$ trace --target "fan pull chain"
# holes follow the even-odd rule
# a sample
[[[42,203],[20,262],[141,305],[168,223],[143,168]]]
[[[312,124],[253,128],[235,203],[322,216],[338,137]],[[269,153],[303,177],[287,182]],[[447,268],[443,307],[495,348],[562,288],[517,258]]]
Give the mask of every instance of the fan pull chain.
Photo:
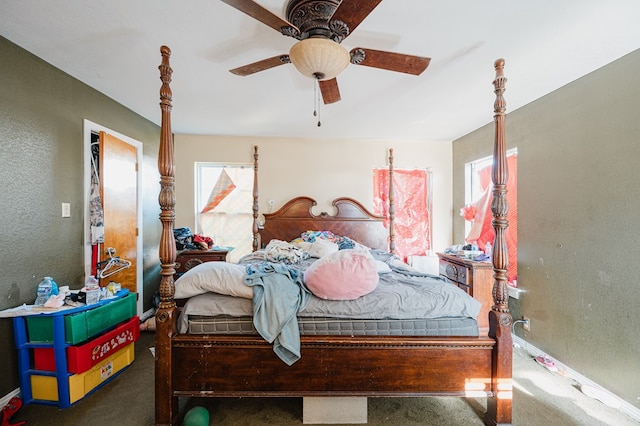
[[[318,118],[317,125],[319,127],[321,127],[320,114],[320,102],[319,81],[320,79],[318,75],[314,81],[314,110],[313,115]]]

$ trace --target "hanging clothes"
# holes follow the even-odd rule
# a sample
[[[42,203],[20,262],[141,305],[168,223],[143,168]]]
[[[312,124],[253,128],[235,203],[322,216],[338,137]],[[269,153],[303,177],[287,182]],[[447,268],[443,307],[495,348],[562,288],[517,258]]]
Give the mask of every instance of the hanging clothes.
[[[99,146],[97,142],[92,144],[91,167],[91,183],[89,209],[90,209],[90,233],[92,246],[104,242],[104,214],[102,202],[100,195],[100,179],[98,165]]]

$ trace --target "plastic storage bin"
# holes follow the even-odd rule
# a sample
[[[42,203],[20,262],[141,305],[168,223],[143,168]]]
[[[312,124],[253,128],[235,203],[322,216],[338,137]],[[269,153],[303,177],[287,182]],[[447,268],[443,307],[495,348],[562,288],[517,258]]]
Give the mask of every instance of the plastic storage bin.
[[[90,369],[83,373],[72,375],[68,377],[69,398],[69,403],[73,404],[97,388],[133,362],[135,357],[134,343],[131,343]],[[33,375],[31,378],[32,396],[34,399],[58,402],[58,391],[57,376]]]
[[[134,361],[134,343],[125,341],[129,338],[136,340],[139,332],[139,321],[136,315],[136,294],[124,288],[113,298],[101,301],[94,305],[89,305],[43,313],[13,317],[14,336],[16,345],[21,394],[25,404],[38,403],[67,408],[88,394],[100,388]],[[34,353],[41,349],[52,349],[54,354],[45,361],[38,359],[38,367],[50,368],[40,363],[53,361],[54,371],[37,369],[35,365]],[[112,348],[111,341],[100,340],[102,334],[108,334],[121,327],[124,335],[116,333],[115,340],[120,336],[118,345],[113,346],[114,352],[107,348]],[[75,373],[67,370],[70,364],[76,369],[85,371]],[[67,353],[78,358],[67,362]],[[83,342],[74,348],[68,342]],[[92,355],[87,355],[86,350],[91,350]],[[30,338],[43,341],[31,342]],[[93,337],[93,341],[87,342],[89,337]],[[97,343],[93,346],[86,343]],[[134,337],[127,337],[131,333]]]
[[[128,295],[108,303],[89,307],[90,309],[64,316],[65,342],[69,344],[76,344],[87,340],[116,325],[121,322],[130,318],[136,314],[136,293],[129,293]],[[34,343],[45,343],[54,341],[53,318],[49,315],[26,316],[28,341]]]
[[[139,317],[135,316],[130,319],[120,324],[114,329],[103,334],[88,342],[78,346],[70,346],[66,348],[67,366],[67,371],[71,373],[82,373],[97,364],[123,347],[138,340],[140,333]],[[33,352],[34,358],[34,366],[35,370],[52,371],[56,370],[54,348],[35,348]]]

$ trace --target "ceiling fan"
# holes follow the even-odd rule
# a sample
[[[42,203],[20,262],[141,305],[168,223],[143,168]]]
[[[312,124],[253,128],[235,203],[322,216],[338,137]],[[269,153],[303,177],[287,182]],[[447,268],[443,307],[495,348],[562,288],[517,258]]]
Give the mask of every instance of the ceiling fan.
[[[420,74],[429,66],[430,58],[357,47],[348,52],[340,43],[354,31],[382,0],[289,0],[286,9],[287,20],[281,18],[252,0],[221,0],[229,5],[278,31],[299,41],[293,45],[288,54],[279,55],[230,70],[235,75],[246,76],[292,62],[297,70],[307,77],[317,80],[325,104],[335,103],[341,99],[336,76],[346,68],[349,63],[416,75]]]

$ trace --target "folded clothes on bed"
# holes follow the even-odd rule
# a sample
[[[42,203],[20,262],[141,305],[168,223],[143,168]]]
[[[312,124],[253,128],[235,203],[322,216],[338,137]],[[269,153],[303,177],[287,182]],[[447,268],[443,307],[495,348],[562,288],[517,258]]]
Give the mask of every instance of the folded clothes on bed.
[[[271,240],[265,248],[265,257],[268,262],[281,262],[289,265],[298,263],[301,261],[309,258],[309,254],[290,243],[279,240]]]

